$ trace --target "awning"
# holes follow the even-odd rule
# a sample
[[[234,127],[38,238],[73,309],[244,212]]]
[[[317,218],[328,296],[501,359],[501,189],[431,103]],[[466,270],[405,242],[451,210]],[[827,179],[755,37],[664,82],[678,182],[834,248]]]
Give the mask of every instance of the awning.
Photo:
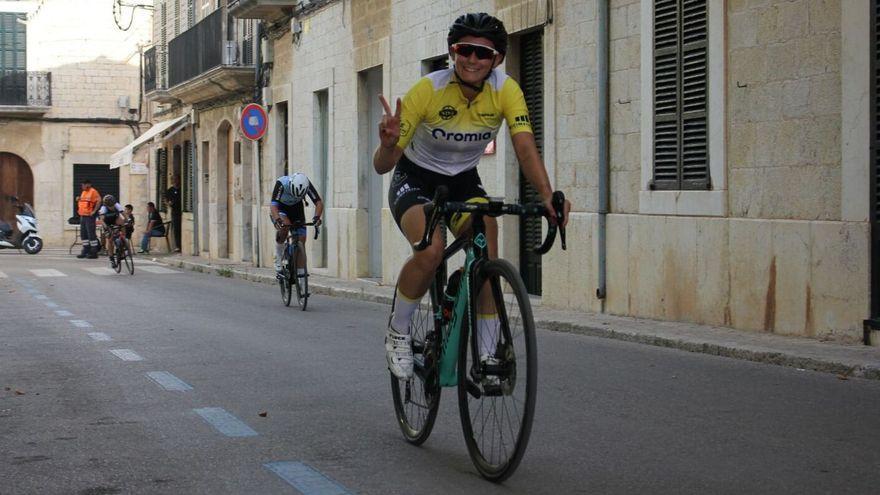
[[[157,123],[132,142],[112,155],[110,161],[110,169],[118,168],[121,166],[130,164],[133,160],[133,153],[136,148],[146,143],[165,130],[189,117],[188,114],[177,118]]]

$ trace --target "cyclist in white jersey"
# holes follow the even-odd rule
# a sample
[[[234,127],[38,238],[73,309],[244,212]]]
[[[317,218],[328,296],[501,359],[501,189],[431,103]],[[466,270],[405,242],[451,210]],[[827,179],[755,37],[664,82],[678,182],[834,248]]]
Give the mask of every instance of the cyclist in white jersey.
[[[461,15],[450,27],[447,39],[452,68],[432,73],[419,80],[397,104],[394,113],[383,95],[379,97],[385,109],[379,128],[381,142],[374,154],[373,166],[380,175],[395,169],[389,192],[389,204],[396,223],[412,246],[424,232],[426,221],[422,206],[431,200],[437,186],[446,185],[450,192],[449,200],[483,202],[488,200],[476,169],[483,151],[496,134],[503,120],[507,122],[514,150],[524,176],[537,190],[553,224],[555,219],[550,182],[536,145],[523,95],[517,83],[499,68],[507,50],[507,33],[501,21],[485,13]],[[396,307],[386,337],[386,354],[389,370],[399,378],[411,377],[413,366],[409,324],[412,315],[429,286],[436,268],[442,262],[443,246],[441,232],[436,230],[430,247],[422,251],[415,251],[401,269],[398,281]],[[493,302],[479,301],[481,312],[478,329],[481,361],[493,359],[498,324]],[[490,258],[497,258],[497,221],[491,217],[484,217]],[[470,227],[469,214],[461,214],[447,219],[447,224],[456,236],[466,234]],[[563,223],[567,225],[570,202],[565,202]]]
[[[320,225],[324,207],[320,196],[305,174],[296,173],[291,176],[282,176],[277,179],[272,194],[270,206],[271,217],[276,228],[276,256],[274,265],[276,272],[280,273],[282,269],[281,262],[285,242],[288,235],[288,229],[294,224],[305,222],[304,206],[306,195],[311,200],[315,208],[315,213],[313,220],[316,226]],[[297,258],[297,268],[298,274],[304,274],[306,263],[305,250],[304,250],[307,237],[306,227],[300,226],[295,229],[296,238],[300,244],[302,256]]]

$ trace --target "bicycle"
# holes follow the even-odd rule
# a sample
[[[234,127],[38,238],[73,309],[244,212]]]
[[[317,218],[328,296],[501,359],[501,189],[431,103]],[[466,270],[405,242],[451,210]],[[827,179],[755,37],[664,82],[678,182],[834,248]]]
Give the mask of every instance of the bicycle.
[[[523,457],[529,438],[533,419],[537,378],[537,357],[534,321],[527,291],[517,270],[505,259],[488,259],[484,215],[495,217],[506,214],[525,216],[545,216],[546,208],[541,204],[506,204],[498,199],[483,203],[446,202],[448,192],[445,187],[438,187],[433,202],[424,206],[428,221],[422,239],[412,247],[417,250],[425,249],[430,243],[435,229],[444,215],[461,212],[471,213],[473,219],[471,233],[458,238],[444,250],[443,260],[436,272],[428,293],[411,320],[411,330],[414,365],[413,377],[403,381],[391,374],[391,385],[396,417],[405,439],[416,446],[422,444],[430,434],[437,415],[442,387],[457,387],[461,425],[470,457],[482,477],[499,483],[513,474]],[[477,313],[483,289],[488,289],[497,319],[497,327],[490,333],[495,333],[493,359],[481,363]],[[565,230],[562,226],[564,194],[558,191],[552,196],[562,248],[566,249]],[[447,279],[447,260],[461,249],[465,249],[465,264]],[[555,242],[557,227],[548,221],[548,234],[535,253],[546,254]]]
[[[296,289],[297,302],[302,311],[306,310],[309,295],[308,288],[308,268],[304,265],[305,274],[301,275],[297,274],[297,261],[300,250],[303,248],[297,240],[295,232],[299,227],[315,226],[314,240],[318,238],[320,227],[313,222],[298,222],[289,226],[287,238],[284,245],[282,261],[282,272],[277,275],[281,291],[282,301],[286,307],[290,305],[293,288]]]
[[[132,250],[129,240],[125,237],[125,225],[120,226],[114,225],[109,227],[109,236],[112,240],[114,244],[114,251],[113,255],[109,256],[111,266],[117,273],[121,273],[123,262],[130,276],[134,274],[134,266]]]

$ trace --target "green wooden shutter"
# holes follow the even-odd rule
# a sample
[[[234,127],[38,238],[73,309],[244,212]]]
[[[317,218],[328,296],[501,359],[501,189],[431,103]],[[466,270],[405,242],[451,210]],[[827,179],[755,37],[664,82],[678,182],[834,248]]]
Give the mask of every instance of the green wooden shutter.
[[[164,148],[159,148],[156,153],[156,196],[155,203],[158,210],[164,210],[165,208],[164,194],[167,189],[167,150]]]
[[[871,326],[876,329],[880,329],[880,0],[871,0],[871,44],[870,71],[871,75],[870,92],[870,135],[870,151],[871,201],[870,216],[871,238]]]
[[[522,36],[520,47],[521,84],[527,105],[535,139],[539,152],[543,151],[543,81],[544,77],[543,66],[543,31],[536,31]],[[542,219],[534,217],[520,217],[520,272],[528,292],[532,294],[541,294],[542,265],[540,256],[532,251],[542,244]],[[536,190],[520,172],[520,201],[525,202],[537,202],[541,199]]]
[[[18,13],[0,13],[0,105],[27,105],[26,44],[26,26],[18,22],[19,19],[24,20],[26,15]]]
[[[654,130],[654,164],[652,188],[673,190],[686,189],[706,189],[710,187],[708,153],[708,16],[706,0],[656,0],[654,7]]]
[[[183,182],[182,200],[183,204],[183,211],[188,212],[192,212],[193,200],[193,183],[194,179],[193,172],[193,164],[194,160],[193,154],[194,148],[190,140],[184,141],[183,152],[183,171],[181,178]]]

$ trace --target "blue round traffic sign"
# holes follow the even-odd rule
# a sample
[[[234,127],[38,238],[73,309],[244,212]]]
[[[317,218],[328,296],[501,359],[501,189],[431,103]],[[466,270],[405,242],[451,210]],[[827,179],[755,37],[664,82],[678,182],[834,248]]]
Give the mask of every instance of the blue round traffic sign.
[[[241,130],[245,137],[252,140],[259,140],[265,134],[267,125],[267,116],[263,107],[254,103],[250,103],[242,110],[240,124]]]

